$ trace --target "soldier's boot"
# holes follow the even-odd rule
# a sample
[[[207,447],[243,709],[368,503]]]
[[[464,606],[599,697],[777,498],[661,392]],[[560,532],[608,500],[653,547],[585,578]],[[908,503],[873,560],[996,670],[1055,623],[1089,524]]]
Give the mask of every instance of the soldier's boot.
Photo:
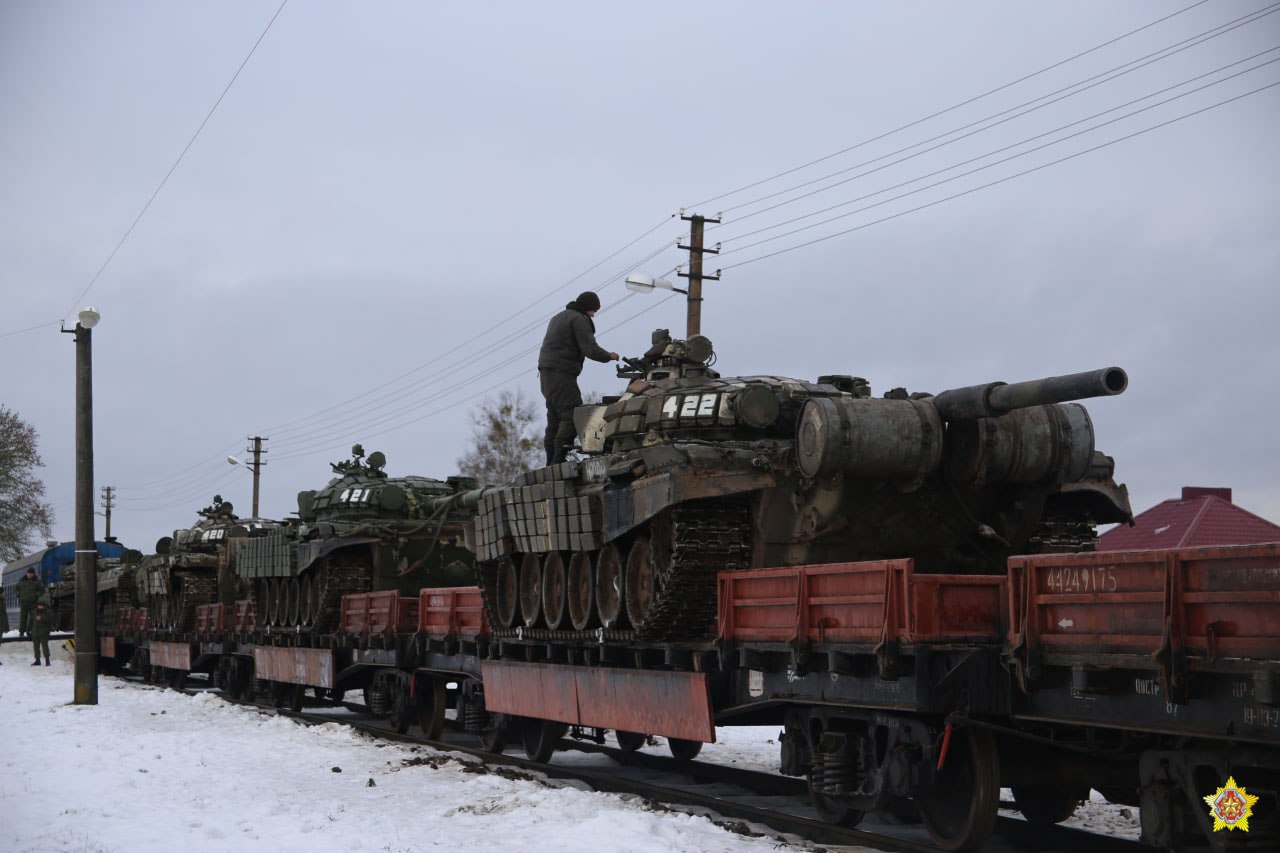
[[[39,666],[40,664],[40,659],[36,657],[36,660],[30,665],[35,666]]]
[[[45,658],[44,665],[47,666],[51,666],[49,658]]]

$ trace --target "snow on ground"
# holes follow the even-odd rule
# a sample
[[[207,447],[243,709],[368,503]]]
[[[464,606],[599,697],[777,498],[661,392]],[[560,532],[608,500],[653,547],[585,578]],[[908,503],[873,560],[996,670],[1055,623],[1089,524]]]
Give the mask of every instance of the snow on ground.
[[[0,850],[81,853],[172,851],[177,846],[193,851],[412,851],[465,846],[474,850],[744,851],[810,848],[805,843],[739,836],[702,817],[654,809],[637,798],[581,790],[503,768],[487,773],[473,760],[427,749],[380,743],[335,724],[310,728],[222,701],[214,694],[191,695],[100,678],[98,706],[71,706],[73,669],[56,640],[52,667],[32,667],[26,642],[0,645],[0,823]],[[718,728],[717,743],[705,745],[700,760],[776,773],[779,755],[777,726]],[[1109,804],[1095,791],[1067,824],[1128,839],[1139,836],[1138,809]],[[555,762],[610,764],[603,756],[559,752]],[[666,742],[658,738],[643,750],[665,755]]]
[[[101,678],[98,706],[72,706],[72,665],[58,649],[52,667],[29,667],[30,649],[24,642],[0,645],[0,728],[5,734],[0,752],[0,850],[105,853],[109,851],[415,851],[435,848],[476,850],[749,851],[808,848],[806,844],[739,836],[702,817],[654,809],[639,799],[555,785],[505,767],[488,773],[474,760],[427,749],[379,743],[336,724],[310,728],[222,701],[211,693],[193,696]]]

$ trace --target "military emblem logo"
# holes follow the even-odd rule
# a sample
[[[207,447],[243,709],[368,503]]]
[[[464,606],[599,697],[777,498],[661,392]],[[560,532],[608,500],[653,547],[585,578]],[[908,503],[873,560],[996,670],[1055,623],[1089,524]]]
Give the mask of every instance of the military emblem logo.
[[[1225,786],[1218,788],[1216,792],[1203,798],[1209,807],[1210,814],[1214,821],[1213,831],[1219,831],[1225,828],[1232,831],[1239,829],[1245,832],[1249,831],[1248,820],[1252,813],[1252,807],[1260,797],[1248,794],[1244,788],[1237,786],[1233,777],[1229,777]]]

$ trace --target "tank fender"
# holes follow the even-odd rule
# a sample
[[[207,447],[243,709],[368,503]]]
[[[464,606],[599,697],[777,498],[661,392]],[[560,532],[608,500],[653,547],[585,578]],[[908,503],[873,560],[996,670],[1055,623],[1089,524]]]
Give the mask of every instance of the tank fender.
[[[352,546],[374,543],[380,541],[375,537],[345,538],[334,537],[318,540],[307,541],[298,543],[298,552],[297,569],[299,573],[309,567],[316,561],[340,549]]]
[[[668,507],[686,501],[743,494],[776,486],[776,477],[766,469],[711,474],[684,468],[655,474],[628,483],[607,485],[602,494],[603,512],[603,538],[605,542],[611,541],[649,520]]]

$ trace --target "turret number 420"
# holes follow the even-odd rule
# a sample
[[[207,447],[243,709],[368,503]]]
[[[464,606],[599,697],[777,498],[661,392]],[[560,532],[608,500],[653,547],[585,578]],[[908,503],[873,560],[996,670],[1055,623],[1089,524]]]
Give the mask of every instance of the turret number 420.
[[[666,397],[662,410],[663,419],[686,418],[706,418],[713,417],[717,411],[719,395],[714,393],[703,394],[675,395]]]

